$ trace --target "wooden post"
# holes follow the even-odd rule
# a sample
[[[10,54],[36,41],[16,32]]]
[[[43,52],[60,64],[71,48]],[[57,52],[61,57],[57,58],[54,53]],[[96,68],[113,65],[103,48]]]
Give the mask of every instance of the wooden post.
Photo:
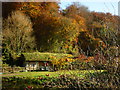
[[[2,72],[4,73],[4,68],[2,68]]]
[[[10,67],[12,68],[12,73],[14,73],[14,66]]]
[[[29,70],[30,72],[30,65],[28,63]]]
[[[34,70],[34,61],[33,63],[33,72]]]

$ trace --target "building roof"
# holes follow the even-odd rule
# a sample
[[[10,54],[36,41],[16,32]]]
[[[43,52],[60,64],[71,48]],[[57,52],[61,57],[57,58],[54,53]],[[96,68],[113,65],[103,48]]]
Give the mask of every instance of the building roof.
[[[48,53],[35,52],[33,53],[22,53],[22,54],[26,61],[50,61],[55,60],[55,58],[59,59],[65,57],[74,57],[70,54],[56,53],[50,53],[46,52]]]

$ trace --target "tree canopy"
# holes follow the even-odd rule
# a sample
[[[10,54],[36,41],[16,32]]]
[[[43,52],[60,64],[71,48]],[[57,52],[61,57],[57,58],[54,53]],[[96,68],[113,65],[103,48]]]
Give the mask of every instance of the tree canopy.
[[[4,43],[9,46],[9,49],[15,52],[26,52],[32,49],[33,51],[48,52],[60,52],[65,53],[76,54],[80,53],[81,49],[87,55],[91,55],[97,48],[98,50],[100,45],[103,49],[106,49],[106,47],[110,47],[115,45],[119,45],[119,39],[117,39],[119,34],[118,32],[119,26],[119,21],[120,17],[107,13],[91,12],[88,7],[85,6],[77,3],[73,3],[73,4],[68,6],[65,10],[60,10],[60,7],[58,2],[4,2],[3,5],[3,20],[4,22],[3,27],[3,31]]]

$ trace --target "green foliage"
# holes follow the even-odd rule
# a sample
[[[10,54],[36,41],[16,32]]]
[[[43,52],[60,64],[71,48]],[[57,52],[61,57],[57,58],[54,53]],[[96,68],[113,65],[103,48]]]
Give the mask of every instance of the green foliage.
[[[2,68],[5,67],[9,67],[9,65],[5,63],[3,65],[2,63]]]
[[[5,44],[4,43],[2,50],[2,62],[3,64],[7,64],[11,66],[13,66],[14,65],[14,61],[10,50],[7,48]]]
[[[10,52],[9,48],[8,50],[6,46],[3,46],[2,51],[2,60],[4,61],[5,60],[9,60],[10,56],[9,58]]]

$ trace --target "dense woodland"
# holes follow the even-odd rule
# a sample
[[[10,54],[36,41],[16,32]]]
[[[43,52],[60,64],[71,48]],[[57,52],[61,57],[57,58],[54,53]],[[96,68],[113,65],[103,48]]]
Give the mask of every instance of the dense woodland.
[[[61,9],[58,2],[2,2],[2,22],[3,20],[2,34],[3,38],[2,43],[2,71],[6,71],[2,73],[2,86],[3,90],[29,90],[43,88],[47,89],[68,88],[88,89],[93,88],[97,89],[101,88],[106,89],[110,88],[115,90],[120,88],[120,53],[119,49],[120,41],[120,16],[113,15],[109,13],[96,12],[90,11],[87,7],[77,3],[70,4],[65,10]],[[53,72],[45,72],[41,71],[36,72],[36,71],[32,72],[26,71],[26,67],[24,65],[27,60],[31,61],[34,60],[47,60],[51,62],[54,68]],[[46,67],[46,64],[41,65]],[[33,69],[34,71],[34,64]],[[25,70],[22,69],[25,68]]]
[[[18,55],[24,52],[37,52],[35,51],[42,52],[61,53],[65,53],[75,55],[73,56],[78,56],[81,54],[83,54],[87,56],[92,56],[100,52],[102,52],[102,56],[109,58],[108,56],[111,55],[115,54],[114,55],[114,57],[118,57],[118,53],[113,53],[114,49],[118,49],[119,45],[120,39],[118,38],[120,34],[119,30],[120,28],[120,17],[109,13],[95,12],[91,12],[87,7],[77,3],[74,3],[63,10],[61,10],[59,4],[61,3],[53,2],[4,2],[3,4],[2,2],[3,20],[3,48],[2,52],[6,59],[12,57],[10,58],[14,57],[14,53]],[[110,51],[109,55],[108,54]]]

